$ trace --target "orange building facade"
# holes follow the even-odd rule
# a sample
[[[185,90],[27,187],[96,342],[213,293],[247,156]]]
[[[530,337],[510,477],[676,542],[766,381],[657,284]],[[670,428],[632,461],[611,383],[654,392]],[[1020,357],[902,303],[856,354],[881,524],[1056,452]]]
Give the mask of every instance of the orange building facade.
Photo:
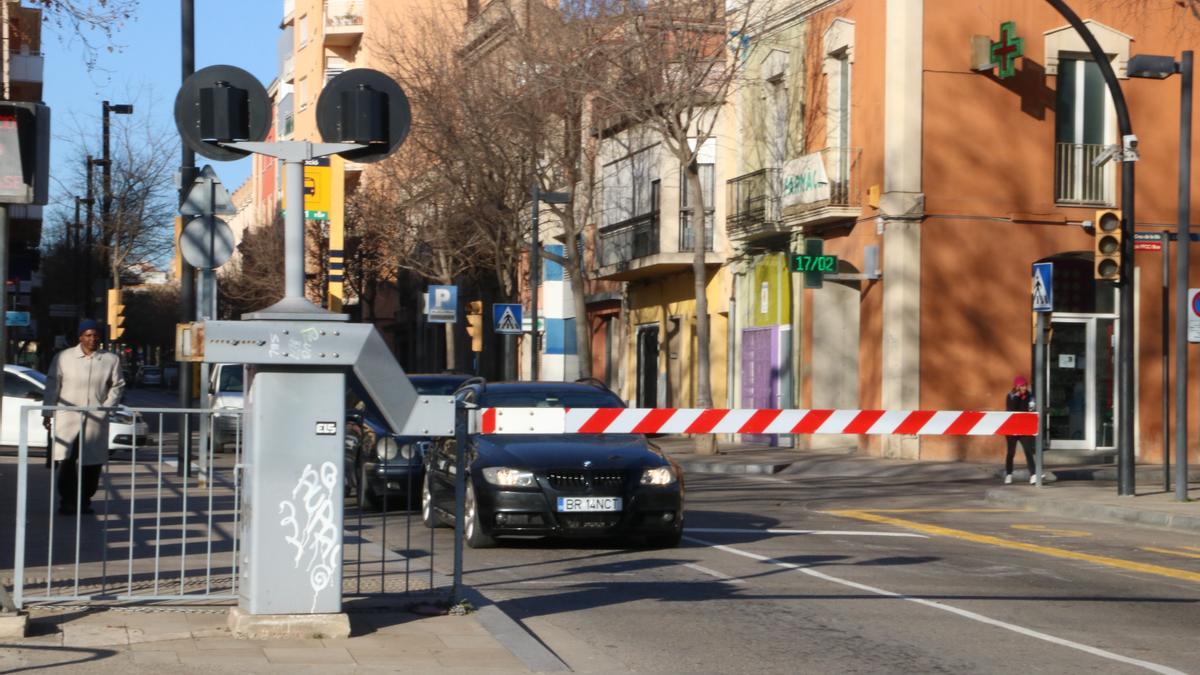
[[[1116,353],[1121,340],[1134,340],[1136,379],[1134,417],[1137,461],[1162,462],[1163,335],[1174,335],[1174,288],[1163,290],[1163,254],[1173,263],[1175,251],[1137,250],[1135,279],[1128,290],[1094,278],[1094,222],[1098,209],[1120,209],[1120,163],[1092,161],[1119,140],[1112,104],[1083,41],[1048,3],[995,0],[964,4],[913,0],[847,0],[840,2],[778,2],[758,20],[745,84],[736,96],[740,141],[725,154],[738,168],[727,186],[726,225],[734,251],[735,323],[731,337],[741,358],[732,368],[737,405],[763,399],[803,407],[963,410],[999,410],[1015,376],[1032,376],[1031,264],[1055,262],[1053,336],[1049,350],[1047,416],[1052,456],[1099,460],[1115,455],[1118,413]],[[1087,21],[1120,78],[1138,140],[1136,231],[1145,234],[1175,231],[1180,81],[1129,78],[1125,65],[1132,54],[1178,55],[1200,43],[1200,21],[1169,0],[1125,4],[1077,0],[1071,6]],[[995,461],[1004,444],[997,438],[937,437],[814,437],[792,439],[798,447],[854,446],[871,454],[918,459]],[[773,273],[812,239],[840,261],[821,288],[804,288],[800,273]],[[972,41],[1022,46],[1009,74],[979,58]],[[1117,326],[1118,293],[1135,292],[1135,334],[1121,336]],[[1192,407],[1200,394],[1194,355],[1189,374]],[[1192,189],[1192,223],[1200,211],[1200,190]],[[1200,430],[1200,414],[1189,419],[1192,440]],[[1170,308],[1163,324],[1164,292]]]

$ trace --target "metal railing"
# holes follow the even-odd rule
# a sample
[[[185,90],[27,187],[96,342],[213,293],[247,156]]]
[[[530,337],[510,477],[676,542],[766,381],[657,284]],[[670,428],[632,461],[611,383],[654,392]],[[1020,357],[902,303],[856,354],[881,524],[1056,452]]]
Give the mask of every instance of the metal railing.
[[[364,22],[364,0],[325,0],[325,27],[332,28],[362,26]]]
[[[1056,143],[1055,164],[1055,203],[1105,206],[1114,205],[1114,173],[1113,162],[1107,162],[1098,167],[1093,165],[1093,161],[1109,147],[1097,144],[1060,143]]]
[[[731,230],[748,229],[760,224],[778,222],[780,203],[779,195],[780,181],[780,170],[775,168],[765,168],[731,179],[727,182],[726,219],[727,227]]]
[[[69,407],[26,406],[21,418],[18,452],[13,590],[14,604],[92,601],[231,601],[237,598],[242,445],[240,435],[234,439],[232,456],[217,461],[215,444],[192,439],[194,417],[214,416],[215,410],[202,409]],[[59,422],[52,422],[47,440],[46,472],[37,492],[31,489],[42,479],[30,477],[31,432],[30,422],[44,411],[78,413],[80,429],[70,457],[50,462]],[[83,464],[85,435],[90,424],[108,425],[107,462],[93,467]],[[204,476],[180,470],[178,461],[184,451],[205,453]],[[87,482],[98,483],[98,512],[93,512]],[[58,492],[74,484],[74,498]],[[27,576],[28,571],[45,569],[41,576]]]
[[[828,197],[786,206],[784,208],[800,213],[812,210],[834,207],[850,208],[862,205],[859,174],[860,170],[861,148],[826,148],[819,152],[828,183]],[[785,183],[781,190],[784,205],[788,203],[786,196],[788,187]]]
[[[660,218],[657,210],[604,227],[600,232],[601,252],[601,266],[608,266],[660,253]]]
[[[680,220],[678,252],[691,252],[694,248],[694,243],[692,225],[692,209],[680,209]],[[712,208],[706,209],[705,220],[705,251],[713,251],[714,225],[714,212]]]
[[[233,604],[239,596],[242,502],[246,468],[251,468],[243,447],[243,411],[235,409],[52,407],[30,405],[21,417],[15,484],[0,483],[0,498],[17,498],[11,583],[13,601],[19,608],[34,603],[142,603]],[[423,458],[418,455],[409,460],[372,463],[376,483],[385,489],[364,502],[360,473],[348,479],[342,550],[343,597],[404,594],[454,595],[453,579],[435,572],[436,553],[451,543],[423,525],[420,515]],[[42,411],[79,412],[84,424],[103,423],[107,415],[120,414],[125,429],[109,429],[108,459],[98,470],[98,491],[87,510],[86,469],[77,458],[88,454],[76,445],[72,459],[54,462],[31,458],[31,446],[49,445],[59,428],[53,423],[47,437],[40,424]],[[74,470],[75,482],[62,481],[63,470]],[[60,493],[70,483],[75,495]],[[0,570],[0,588],[8,576]]]

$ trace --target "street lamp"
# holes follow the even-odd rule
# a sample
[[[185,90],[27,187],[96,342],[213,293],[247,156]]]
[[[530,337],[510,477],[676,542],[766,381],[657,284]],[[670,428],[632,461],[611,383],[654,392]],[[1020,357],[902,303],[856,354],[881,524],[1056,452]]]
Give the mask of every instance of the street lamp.
[[[1128,76],[1138,78],[1165,79],[1176,73],[1181,74],[1177,224],[1175,345],[1176,355],[1175,390],[1176,426],[1176,461],[1175,494],[1178,501],[1188,501],[1188,444],[1187,440],[1188,364],[1187,319],[1189,310],[1188,305],[1190,229],[1189,224],[1190,208],[1191,136],[1193,52],[1187,49],[1178,63],[1172,56],[1146,55],[1133,55],[1127,63]],[[1170,461],[1164,451],[1164,462]],[[1164,439],[1168,432],[1164,429]]]
[[[80,205],[86,205],[90,208],[94,200],[76,195],[74,199],[75,203],[75,213],[73,229],[73,235],[71,242],[73,284],[77,292],[81,292],[76,312],[88,305],[88,295],[90,291],[86,285],[80,286],[79,256],[81,252],[83,223],[80,218]],[[86,254],[90,256],[90,250]]]
[[[571,200],[570,192],[541,192],[539,181],[535,178],[531,192],[531,241],[530,274],[531,354],[531,380],[537,381],[539,377],[538,340],[538,285],[540,261],[539,222],[540,204],[566,204]]]
[[[102,104],[102,187],[101,220],[102,227],[107,231],[112,226],[109,218],[112,200],[110,145],[110,126],[109,113],[131,115],[133,111],[133,104],[110,104],[106,99]],[[117,256],[117,248],[119,244],[119,238],[113,233],[113,266],[114,288],[120,288],[120,279]]]

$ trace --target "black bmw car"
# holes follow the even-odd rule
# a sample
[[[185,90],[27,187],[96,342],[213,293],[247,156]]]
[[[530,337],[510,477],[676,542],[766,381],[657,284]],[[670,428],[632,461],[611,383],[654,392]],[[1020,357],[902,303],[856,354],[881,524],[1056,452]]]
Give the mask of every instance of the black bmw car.
[[[643,536],[652,546],[669,547],[679,544],[683,527],[684,486],[681,469],[641,435],[631,434],[578,435],[469,435],[466,455],[465,539],[472,548],[490,547],[499,538]],[[533,382],[501,383],[468,382],[455,396],[481,407],[564,407],[568,408],[625,407],[619,396],[598,384]],[[455,442],[450,438],[434,442],[422,488],[422,518],[427,527],[453,524],[455,505]]]
[[[404,509],[415,509],[419,503],[418,493],[424,473],[425,456],[430,445],[430,440],[392,435],[379,415],[363,402],[359,394],[353,394],[347,406],[348,411],[345,441],[345,474],[347,478],[346,491],[355,495],[360,508],[370,511]],[[460,374],[420,374],[408,376],[419,395],[451,395],[472,376]]]

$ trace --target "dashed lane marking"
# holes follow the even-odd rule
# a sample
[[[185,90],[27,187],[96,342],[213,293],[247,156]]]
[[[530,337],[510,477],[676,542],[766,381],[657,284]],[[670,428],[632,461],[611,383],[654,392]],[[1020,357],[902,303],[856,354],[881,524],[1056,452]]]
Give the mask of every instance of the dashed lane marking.
[[[1088,562],[1114,568],[1166,577],[1179,580],[1200,583],[1200,573],[1169,567],[1074,551],[1037,544],[1028,543],[908,520],[860,510],[837,510],[824,512],[828,514],[911,529],[925,534],[959,539],[976,543],[1035,553],[1052,557]]]
[[[889,537],[904,537],[929,538],[924,534],[906,532],[852,531],[854,530],[812,530],[771,528],[767,529],[735,528],[697,528],[687,527],[685,531],[693,533],[758,534],[809,535],[836,536],[866,536]]]
[[[1182,671],[1163,665],[1126,656],[1005,622],[943,603],[903,594],[843,579],[815,570],[735,548],[685,536],[687,540],[725,552],[760,561],[836,584],[887,597],[903,600],[954,614],[961,617],[1054,644],[1070,648],[1105,659],[1139,667],[1164,675],[1185,675]]]

